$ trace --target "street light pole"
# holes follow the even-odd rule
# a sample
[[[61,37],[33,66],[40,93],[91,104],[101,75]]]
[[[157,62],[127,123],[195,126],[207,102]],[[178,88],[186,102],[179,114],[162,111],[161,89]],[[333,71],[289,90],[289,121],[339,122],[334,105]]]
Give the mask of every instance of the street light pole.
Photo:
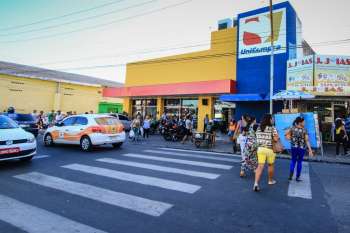
[[[271,36],[271,46],[270,65],[270,114],[273,114],[273,102],[272,98],[274,93],[273,94],[274,86],[274,34],[273,15],[273,0],[270,0],[270,18]]]

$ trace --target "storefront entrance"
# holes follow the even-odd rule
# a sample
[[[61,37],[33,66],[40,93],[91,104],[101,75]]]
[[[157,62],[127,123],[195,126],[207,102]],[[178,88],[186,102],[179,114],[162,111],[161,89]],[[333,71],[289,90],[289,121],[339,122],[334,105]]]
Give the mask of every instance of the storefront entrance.
[[[333,124],[336,118],[343,118],[347,115],[348,111],[348,103],[345,101],[328,101],[324,100],[320,101],[314,100],[316,101],[312,101],[306,102],[306,111],[308,112],[312,112],[317,113],[319,118],[320,130],[322,133],[322,137],[324,142],[329,142],[333,141]]]

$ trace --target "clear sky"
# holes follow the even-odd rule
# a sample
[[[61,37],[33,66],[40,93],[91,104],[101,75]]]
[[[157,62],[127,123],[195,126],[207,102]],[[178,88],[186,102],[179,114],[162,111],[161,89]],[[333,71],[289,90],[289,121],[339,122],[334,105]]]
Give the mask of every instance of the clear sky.
[[[124,82],[125,76],[125,68],[124,64],[128,62],[204,49],[209,48],[210,32],[217,29],[217,21],[224,18],[232,18],[239,13],[268,5],[268,0],[129,0],[0,0],[0,60],[55,69],[98,77],[120,82]],[[350,39],[350,23],[349,18],[350,0],[290,0],[303,24],[303,36],[311,45],[319,42]],[[312,47],[319,54],[350,55],[350,42],[343,44]],[[114,67],[102,67],[116,63]],[[80,14],[69,14],[80,10]],[[94,66],[103,66],[98,69]],[[92,66],[96,68],[85,69]],[[83,69],[76,69],[80,67],[86,67]]]

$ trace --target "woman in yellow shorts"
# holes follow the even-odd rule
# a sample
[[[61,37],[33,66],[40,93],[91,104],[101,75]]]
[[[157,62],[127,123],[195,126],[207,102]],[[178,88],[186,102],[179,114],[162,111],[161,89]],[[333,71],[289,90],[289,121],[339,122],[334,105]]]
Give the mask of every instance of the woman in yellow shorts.
[[[256,138],[258,146],[257,157],[258,155],[258,166],[255,172],[255,181],[253,190],[256,192],[260,191],[259,184],[260,179],[266,162],[268,163],[268,184],[273,186],[277,182],[273,179],[274,173],[274,164],[276,156],[272,149],[272,144],[274,140],[277,141],[278,139],[278,135],[277,131],[275,127],[273,127],[273,122],[272,115],[266,114],[263,118],[261,122],[260,126],[257,130],[256,134]]]

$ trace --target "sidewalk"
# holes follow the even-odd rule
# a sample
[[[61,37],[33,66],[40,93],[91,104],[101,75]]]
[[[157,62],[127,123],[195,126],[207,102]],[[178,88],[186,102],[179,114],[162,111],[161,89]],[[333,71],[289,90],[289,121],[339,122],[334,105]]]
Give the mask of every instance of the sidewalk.
[[[145,145],[145,144],[158,147],[162,147],[178,149],[187,150],[197,150],[201,151],[223,153],[229,155],[233,155],[232,143],[228,139],[226,136],[217,136],[216,146],[213,148],[196,148],[194,144],[189,141],[182,145],[180,142],[172,142],[166,141],[159,135],[151,135],[149,139],[143,139],[139,142],[131,142],[129,139],[125,146],[132,145],[136,146],[139,145]],[[335,163],[346,164],[350,164],[350,156],[335,156],[335,145],[331,144],[324,144],[324,156],[322,157],[319,150],[317,156],[312,158],[306,157],[305,158],[306,161],[322,162]],[[280,154],[276,157],[286,159],[290,159],[290,155],[286,154]],[[239,156],[238,154],[234,156]]]

